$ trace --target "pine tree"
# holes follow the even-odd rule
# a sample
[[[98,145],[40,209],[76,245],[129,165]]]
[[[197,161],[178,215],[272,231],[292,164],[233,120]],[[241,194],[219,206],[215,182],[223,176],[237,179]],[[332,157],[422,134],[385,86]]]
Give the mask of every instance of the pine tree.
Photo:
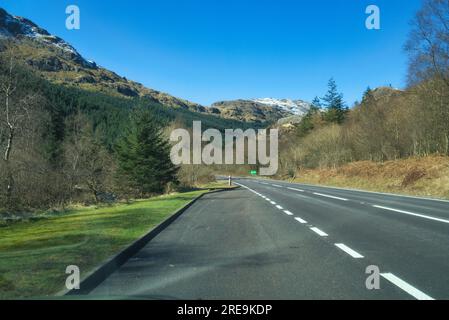
[[[337,91],[337,86],[335,80],[331,78],[328,84],[328,91],[326,95],[321,99],[324,101],[324,105],[327,109],[324,119],[328,122],[341,124],[344,120],[346,114],[348,110],[343,100],[343,95]]]
[[[309,111],[306,114],[302,119],[296,131],[299,137],[304,137],[312,131],[315,127],[314,120],[316,116],[320,111],[321,107],[322,107],[320,99],[317,97],[315,97],[311,104]]]
[[[322,105],[321,101],[319,97],[315,97],[312,102],[311,105],[310,111],[311,111],[315,113],[321,109]]]
[[[119,171],[123,176],[127,177],[130,187],[141,196],[148,195],[154,193],[161,193],[169,182],[175,182],[178,168],[171,163],[170,156],[170,145],[167,139],[163,135],[161,125],[148,109],[138,108],[131,114],[131,122],[124,135],[119,141],[116,148],[118,159]]]
[[[369,86],[364,93],[363,95],[362,104],[367,105],[374,101],[374,97],[373,92],[371,88]]]

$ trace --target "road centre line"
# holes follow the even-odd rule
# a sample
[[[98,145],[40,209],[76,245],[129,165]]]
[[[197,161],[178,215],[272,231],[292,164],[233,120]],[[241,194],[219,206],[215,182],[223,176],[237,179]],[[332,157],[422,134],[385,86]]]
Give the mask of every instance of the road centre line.
[[[417,299],[418,300],[434,300],[434,298],[433,298],[414,287],[391,273],[381,273],[381,276],[401,289]]]
[[[302,224],[307,224],[307,221],[304,220],[298,217],[295,217],[295,220]]]
[[[349,201],[348,199],[344,198],[337,197],[325,194],[313,192],[315,193],[312,194],[317,195],[323,197],[331,198],[334,199],[344,201]]]
[[[361,259],[365,257],[354,250],[345,245],[341,243],[338,243],[334,245],[343,251],[348,254],[352,257],[356,259]]]
[[[295,188],[287,187],[287,189],[300,192],[306,192],[303,190]]]
[[[372,206],[379,209],[381,209],[395,212],[402,213],[408,215],[422,218],[426,219],[440,222],[449,224],[449,220],[438,218],[421,214],[419,214],[407,211],[401,210],[396,209],[382,206],[374,205]]]
[[[314,232],[318,234],[319,236],[323,237],[327,237],[328,235],[328,234],[321,230],[315,227],[311,227],[310,229]]]

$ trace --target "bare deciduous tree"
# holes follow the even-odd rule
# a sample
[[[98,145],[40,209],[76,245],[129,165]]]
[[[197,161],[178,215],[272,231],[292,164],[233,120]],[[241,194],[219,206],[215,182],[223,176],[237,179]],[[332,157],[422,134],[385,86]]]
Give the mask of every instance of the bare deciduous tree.
[[[6,184],[5,188],[7,205],[11,205],[11,199],[14,188],[15,181],[12,166],[12,155],[18,136],[24,134],[31,126],[32,116],[38,104],[39,96],[35,93],[25,93],[18,89],[16,68],[12,53],[9,53],[4,64],[6,68],[5,72],[0,75],[0,95],[3,101],[3,106],[0,121],[1,131],[4,136],[0,141],[2,142],[2,159],[6,173]]]
[[[425,0],[422,8],[417,14],[412,24],[413,28],[410,34],[409,39],[406,45],[406,49],[410,56],[409,77],[409,81],[412,86],[424,81],[435,78],[441,79],[449,88],[449,0]]]
[[[70,185],[70,193],[74,196],[76,190],[80,190],[87,189],[97,203],[100,201],[100,195],[108,189],[110,189],[112,184],[110,180],[113,174],[114,168],[114,164],[112,158],[105,149],[96,139],[94,135],[94,130],[87,117],[79,111],[66,121],[70,132],[70,136],[66,138],[64,149],[66,167],[65,172]]]

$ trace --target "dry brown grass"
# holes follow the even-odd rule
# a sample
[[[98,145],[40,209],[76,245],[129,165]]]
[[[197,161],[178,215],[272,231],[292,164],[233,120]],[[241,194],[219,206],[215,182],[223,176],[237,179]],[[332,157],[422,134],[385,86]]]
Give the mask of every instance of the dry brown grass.
[[[414,158],[377,163],[368,161],[351,163],[334,169],[327,168],[323,169],[304,170],[298,173],[296,182],[362,189],[381,192],[387,192],[432,197],[445,198],[449,198],[449,157],[445,156],[428,156],[430,157]]]

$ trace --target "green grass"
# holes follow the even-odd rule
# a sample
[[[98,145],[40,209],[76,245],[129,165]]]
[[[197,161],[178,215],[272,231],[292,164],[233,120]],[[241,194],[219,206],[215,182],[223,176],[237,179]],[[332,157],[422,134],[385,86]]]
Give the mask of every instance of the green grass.
[[[66,276],[65,270],[68,265],[76,265],[80,267],[82,277],[109,257],[119,252],[194,198],[207,190],[158,197],[148,200],[137,201],[131,204],[122,204],[108,207],[98,208],[91,207],[74,209],[68,212],[63,216],[48,218],[36,221],[15,223],[5,227],[0,227],[0,299],[31,298],[51,296],[64,288]]]

